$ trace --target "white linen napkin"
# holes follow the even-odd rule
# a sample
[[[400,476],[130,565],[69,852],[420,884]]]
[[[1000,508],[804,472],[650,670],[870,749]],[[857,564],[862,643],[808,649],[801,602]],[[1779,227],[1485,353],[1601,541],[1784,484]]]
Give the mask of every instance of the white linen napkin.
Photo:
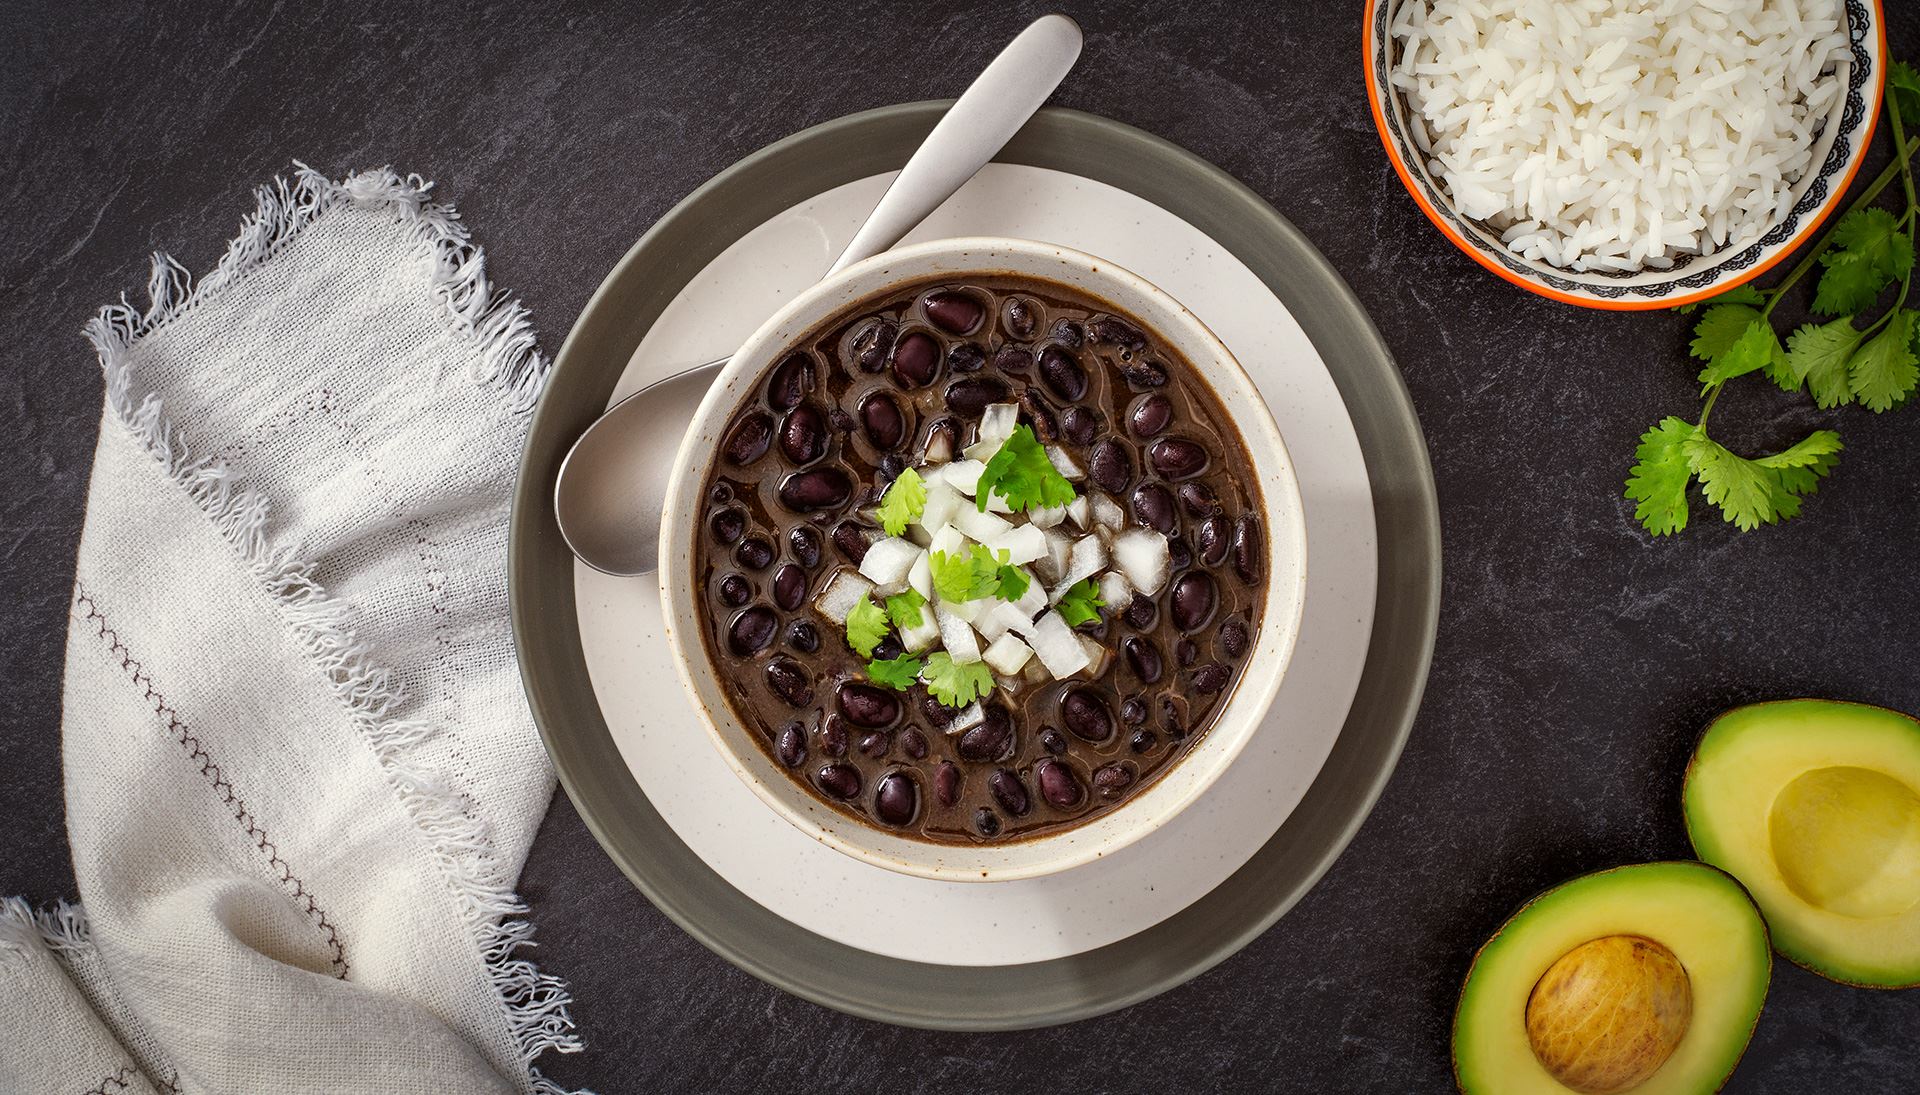
[[[155,256],[148,307],[109,306],[88,327],[108,388],[71,608],[62,735],[68,831],[83,905],[36,915],[17,900],[0,904],[0,1091],[556,1092],[530,1065],[542,1050],[577,1050],[563,985],[516,955],[532,931],[512,890],[554,782],[519,688],[507,618],[505,561],[509,498],[527,415],[547,371],[524,309],[495,292],[454,211],[429,200],[430,183],[381,169],[333,182],[301,165],[293,180],[265,187],[220,266],[195,285],[173,260]]]

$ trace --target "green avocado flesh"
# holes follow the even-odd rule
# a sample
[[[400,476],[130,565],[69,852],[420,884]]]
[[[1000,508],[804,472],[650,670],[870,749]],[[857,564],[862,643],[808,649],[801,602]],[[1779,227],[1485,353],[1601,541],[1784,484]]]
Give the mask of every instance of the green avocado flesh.
[[[1699,857],[1741,879],[1766,916],[1780,955],[1834,980],[1870,987],[1920,986],[1920,723],[1896,712],[1865,705],[1817,700],[1792,700],[1735,708],[1714,721],[1702,737],[1689,768],[1682,802],[1689,835]]]
[[[1478,952],[1463,986],[1454,1022],[1453,1055],[1457,1083],[1469,1095],[1630,1091],[1637,1095],[1714,1091],[1726,1080],[1744,1051],[1764,1000],[1772,966],[1767,930],[1757,908],[1737,881],[1715,868],[1694,862],[1660,862],[1618,868],[1576,878],[1540,895],[1515,913]],[[1632,1025],[1602,1006],[1633,998],[1634,985],[1606,985],[1608,968],[1588,977],[1584,992],[1565,990],[1563,959],[1597,940],[1630,939],[1635,950],[1659,954],[1669,972],[1677,959],[1692,1011],[1668,1025],[1676,1038],[1647,1060],[1637,1079],[1617,1086],[1570,1086],[1555,1075],[1578,1079],[1579,1073],[1549,1068],[1531,1035],[1528,1027],[1536,985],[1563,1010],[1558,1029],[1577,1033],[1559,1044],[1563,1059],[1589,1053],[1603,1066],[1611,1048],[1634,1044]],[[1598,1000],[1589,1016],[1578,1009]]]

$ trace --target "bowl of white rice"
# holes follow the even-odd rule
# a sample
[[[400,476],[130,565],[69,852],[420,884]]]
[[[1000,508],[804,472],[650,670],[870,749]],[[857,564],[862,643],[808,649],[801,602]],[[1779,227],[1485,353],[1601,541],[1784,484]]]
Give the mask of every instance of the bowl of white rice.
[[[1446,236],[1484,267],[1521,287],[1564,302],[1609,309],[1659,309],[1710,297],[1761,274],[1807,239],[1842,198],[1870,143],[1880,108],[1886,52],[1878,0],[1368,0],[1367,79],[1373,114],[1390,161],[1418,205]]]

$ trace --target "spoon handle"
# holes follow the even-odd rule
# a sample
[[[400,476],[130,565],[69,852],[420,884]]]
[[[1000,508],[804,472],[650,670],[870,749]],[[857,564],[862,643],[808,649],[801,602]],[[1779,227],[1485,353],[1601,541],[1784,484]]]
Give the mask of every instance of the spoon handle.
[[[1032,116],[1069,72],[1081,52],[1082,36],[1079,26],[1069,17],[1056,13],[1041,17],[1019,34],[983,71],[940,120],[891,185],[827,275],[892,247],[981,169]]]

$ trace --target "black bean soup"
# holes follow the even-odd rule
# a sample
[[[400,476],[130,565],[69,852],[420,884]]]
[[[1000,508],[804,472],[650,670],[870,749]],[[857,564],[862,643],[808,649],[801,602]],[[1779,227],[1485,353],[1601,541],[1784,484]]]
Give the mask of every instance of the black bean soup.
[[[1054,833],[1114,810],[1184,756],[1210,725],[1237,680],[1258,630],[1268,547],[1248,454],[1218,399],[1193,368],[1133,319],[1067,286],[1025,277],[986,276],[906,287],[849,308],[821,326],[776,363],[729,425],[709,481],[694,573],[706,589],[708,649],[735,711],[790,776],[832,807],[904,836],[942,843],[1000,842]],[[1109,518],[1165,535],[1165,578],[1151,596],[1138,592],[1076,628],[1111,655],[1063,680],[1033,670],[998,679],[972,726],[950,732],[959,709],[942,705],[919,682],[902,691],[876,683],[840,624],[822,615],[815,600],[837,571],[856,570],[883,532],[873,509],[903,469],[938,467],[972,444],[988,406],[1017,403],[1019,423],[1072,460],[1076,492],[1110,499]],[[899,636],[888,634],[873,657],[901,656]]]

